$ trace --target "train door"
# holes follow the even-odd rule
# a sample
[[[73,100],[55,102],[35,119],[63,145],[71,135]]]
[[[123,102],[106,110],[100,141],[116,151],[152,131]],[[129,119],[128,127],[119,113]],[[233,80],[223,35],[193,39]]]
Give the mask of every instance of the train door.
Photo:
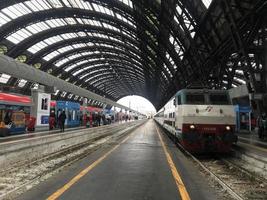
[[[175,113],[175,128],[177,129],[181,129],[182,127],[181,128],[182,124],[182,114],[181,116],[182,110],[182,105],[181,107],[182,103],[181,94],[179,94],[176,96],[176,100]]]

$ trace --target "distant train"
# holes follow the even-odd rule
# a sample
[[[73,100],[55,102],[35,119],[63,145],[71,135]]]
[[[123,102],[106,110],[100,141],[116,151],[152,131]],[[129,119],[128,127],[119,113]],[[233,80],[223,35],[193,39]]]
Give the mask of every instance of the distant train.
[[[49,126],[50,130],[54,128],[55,128],[57,120],[62,111],[64,110],[66,114],[66,118],[65,125],[68,127],[76,127],[82,125],[86,126],[92,117],[92,115],[98,113],[102,113],[104,109],[100,108],[91,106],[82,106],[78,103],[77,102],[65,101],[51,101],[50,104],[50,109]]]
[[[237,137],[235,133],[235,126],[236,116],[233,105],[232,105],[227,91],[221,90],[197,89],[184,89],[177,92],[159,112],[155,114],[154,119],[174,136],[186,150],[193,153],[212,152],[229,152],[233,143],[237,141]]]
[[[34,130],[36,118],[30,116],[30,109],[32,105],[32,101],[30,97],[26,96],[22,96],[13,94],[4,93],[0,92],[0,136],[4,136],[26,132],[27,128],[29,130]]]
[[[139,116],[134,115],[130,112],[128,114],[121,111],[119,112],[109,109],[105,109],[97,107],[91,106],[81,106],[80,103],[68,101],[50,101],[50,112],[46,115],[41,116],[42,125],[49,126],[50,131],[51,130],[57,127],[57,120],[61,112],[64,110],[66,114],[66,119],[65,123],[66,127],[72,127],[85,126],[89,127],[108,124],[117,121],[137,119]],[[0,136],[5,136],[23,133],[25,133],[28,131],[35,131],[36,125],[36,117],[31,116],[31,108],[35,106],[30,96],[25,96],[16,94],[12,94],[0,92]]]

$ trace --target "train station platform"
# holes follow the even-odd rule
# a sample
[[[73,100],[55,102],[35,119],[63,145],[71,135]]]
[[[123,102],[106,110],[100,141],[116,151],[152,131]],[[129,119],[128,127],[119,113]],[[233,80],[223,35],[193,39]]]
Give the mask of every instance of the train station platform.
[[[239,164],[241,167],[249,171],[251,171],[265,178],[267,177],[267,144],[266,139],[259,139],[257,134],[254,132],[240,132],[242,133],[238,133],[238,141],[236,145],[233,148],[235,156],[240,159]]]
[[[267,150],[267,138],[265,137],[264,139],[260,139],[258,136],[258,134],[254,131],[250,132],[248,131],[244,131],[239,133],[238,132],[238,137],[241,142],[257,146],[264,148],[266,148]]]
[[[86,157],[67,167],[59,173],[36,186],[17,198],[17,200],[44,199],[52,200],[56,199],[73,200],[81,200],[88,199],[101,200],[105,199],[114,200],[161,200],[166,199],[171,200],[184,199],[195,199],[200,200],[209,199],[213,200],[218,199],[213,188],[209,187],[206,180],[192,162],[186,158],[156,124],[153,120],[149,120],[131,132],[126,136],[116,141],[106,143],[106,144]]]

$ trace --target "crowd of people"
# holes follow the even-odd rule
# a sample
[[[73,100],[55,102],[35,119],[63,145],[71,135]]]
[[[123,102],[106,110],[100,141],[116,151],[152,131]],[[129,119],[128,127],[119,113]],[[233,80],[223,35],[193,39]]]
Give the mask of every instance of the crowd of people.
[[[93,113],[83,114],[85,115],[80,115],[80,125],[82,126],[91,127],[95,127],[103,125],[107,125],[116,122],[125,122],[135,119],[129,115],[128,115],[121,112],[117,113],[115,114],[117,115],[105,114],[101,112],[91,112]],[[55,112],[51,112],[50,115],[49,122],[49,126],[50,130],[51,130],[57,127],[60,128],[61,132],[64,132],[65,128],[65,122],[67,117],[65,111],[63,110],[59,115],[57,118]]]

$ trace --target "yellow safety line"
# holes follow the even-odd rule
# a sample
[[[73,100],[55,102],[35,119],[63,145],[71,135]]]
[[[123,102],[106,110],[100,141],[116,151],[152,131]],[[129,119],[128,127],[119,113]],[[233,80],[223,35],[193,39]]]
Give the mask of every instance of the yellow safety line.
[[[190,200],[190,197],[182,180],[180,175],[179,174],[171,157],[161,136],[159,132],[157,126],[156,129],[161,143],[165,154],[169,165],[173,176],[175,180],[177,187],[181,196],[182,200]]]
[[[59,189],[57,191],[47,198],[47,200],[56,200],[58,198],[73,185],[77,182],[85,175],[89,172],[100,163],[110,154],[116,149],[123,143],[127,140],[128,140],[131,135],[129,135],[122,141],[109,151],[101,157],[86,168],[83,170],[62,187]]]

